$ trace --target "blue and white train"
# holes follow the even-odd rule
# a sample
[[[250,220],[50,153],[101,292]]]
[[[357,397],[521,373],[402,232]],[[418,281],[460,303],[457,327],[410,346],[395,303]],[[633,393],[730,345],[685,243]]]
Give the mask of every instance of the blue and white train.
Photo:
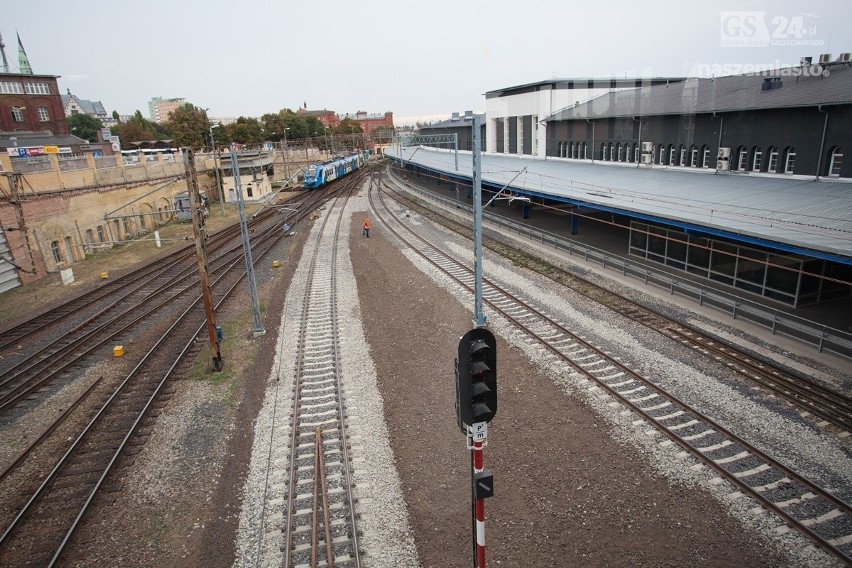
[[[337,158],[321,164],[312,164],[304,170],[304,187],[307,189],[315,189],[323,186],[332,181],[360,168],[365,162],[364,154],[360,153],[354,153],[341,158]]]

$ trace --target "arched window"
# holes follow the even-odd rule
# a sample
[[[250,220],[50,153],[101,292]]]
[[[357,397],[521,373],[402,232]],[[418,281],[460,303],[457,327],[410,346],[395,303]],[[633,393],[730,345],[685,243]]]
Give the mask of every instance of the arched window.
[[[739,146],[737,150],[737,169],[740,171],[744,171],[747,169],[748,159],[748,152],[745,146]]]
[[[760,146],[755,146],[752,150],[752,170],[757,172],[761,171],[762,159],[762,150]]]
[[[665,164],[666,149],[664,144],[660,144],[658,147],[658,162],[661,166]]]
[[[698,167],[698,148],[694,144],[690,146],[689,159],[689,165],[692,167]]]
[[[701,150],[701,168],[709,168],[710,162],[710,148],[706,145],[702,145]]]
[[[608,150],[609,160],[611,161],[615,159],[613,152],[614,148],[612,143],[609,143],[608,146]]]
[[[632,148],[633,162],[637,163],[640,161],[639,150],[638,144],[634,143],[632,146]]]
[[[829,164],[828,175],[831,177],[839,177],[841,172],[843,155],[843,151],[842,147],[837,146],[832,150]]]
[[[768,159],[766,171],[772,173],[777,173],[778,169],[778,147],[770,146],[767,151],[768,155]]]
[[[572,148],[572,153],[571,157],[575,159],[578,158],[578,153],[580,145],[579,141],[578,143],[574,144]]]
[[[789,174],[793,174],[795,169],[796,155],[795,147],[791,147],[786,148],[784,152],[784,161],[783,172]]]
[[[622,146],[619,142],[616,146],[616,161],[620,161],[619,162],[623,161],[623,150]]]
[[[675,165],[676,163],[676,154],[677,150],[675,146],[673,144],[669,144],[668,149],[668,165]]]
[[[583,159],[588,159],[588,148],[586,143],[584,142],[582,145],[582,155]]]
[[[602,157],[601,159],[605,162],[608,158],[607,149],[607,145],[606,143],[602,143],[601,148]]]

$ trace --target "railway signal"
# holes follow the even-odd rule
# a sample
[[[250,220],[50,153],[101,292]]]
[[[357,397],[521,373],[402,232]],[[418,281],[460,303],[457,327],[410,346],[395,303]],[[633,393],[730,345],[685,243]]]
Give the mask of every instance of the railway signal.
[[[475,328],[466,333],[459,342],[456,375],[456,386],[457,396],[456,405],[458,424],[464,433],[466,426],[472,426],[477,423],[491,421],[496,414],[497,408],[496,355],[496,340],[491,332],[483,328]]]
[[[477,568],[485,568],[485,512],[484,499],[494,496],[493,474],[483,468],[483,449],[486,444],[488,424],[496,414],[497,408],[496,357],[497,353],[495,336],[482,326],[467,332],[459,341],[456,365],[456,408],[458,425],[467,438],[467,446],[471,451],[471,523],[473,554],[473,565]]]

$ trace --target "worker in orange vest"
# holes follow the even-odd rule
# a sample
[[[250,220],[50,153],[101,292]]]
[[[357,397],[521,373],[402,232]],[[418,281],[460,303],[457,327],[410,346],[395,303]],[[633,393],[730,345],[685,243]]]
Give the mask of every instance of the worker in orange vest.
[[[370,224],[370,223],[369,219],[365,218],[363,224],[363,235],[369,238]]]

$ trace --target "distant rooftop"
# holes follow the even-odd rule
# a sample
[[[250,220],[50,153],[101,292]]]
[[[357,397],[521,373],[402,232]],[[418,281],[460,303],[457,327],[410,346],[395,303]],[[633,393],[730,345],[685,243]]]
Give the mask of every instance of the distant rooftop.
[[[685,80],[685,77],[648,77],[618,78],[613,77],[609,78],[557,78],[529,83],[493,90],[485,93],[486,98],[492,98],[515,95],[544,90],[603,88],[621,89],[680,82]]]

